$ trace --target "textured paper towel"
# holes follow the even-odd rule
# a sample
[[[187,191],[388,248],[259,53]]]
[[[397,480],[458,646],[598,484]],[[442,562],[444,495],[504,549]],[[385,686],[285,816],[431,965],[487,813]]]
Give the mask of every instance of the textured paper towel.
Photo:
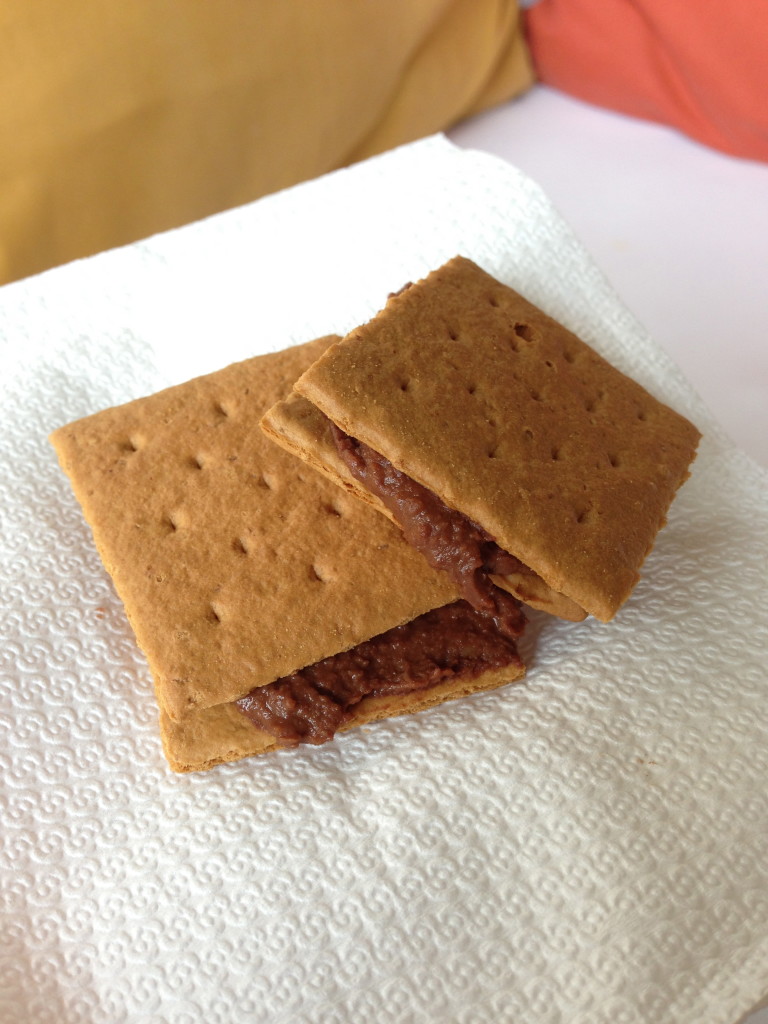
[[[2,920],[0,1014],[2,1022],[446,1022],[722,1024],[736,1020],[768,990],[767,628],[768,484],[765,474],[731,446],[673,365],[633,321],[536,186],[496,158],[458,151],[438,137],[177,232],[7,287],[0,295],[1,534]],[[693,476],[680,494],[635,595],[611,625],[533,620],[538,643],[526,684],[350,734],[325,747],[280,753],[187,777],[171,776],[161,756],[150,678],[45,435],[58,424],[256,353],[353,326],[376,311],[390,291],[459,252],[515,286],[696,422],[706,435]]]

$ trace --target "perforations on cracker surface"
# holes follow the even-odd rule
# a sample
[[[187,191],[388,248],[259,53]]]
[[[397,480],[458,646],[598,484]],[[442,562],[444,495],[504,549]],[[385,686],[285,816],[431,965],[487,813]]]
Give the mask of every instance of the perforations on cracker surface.
[[[356,436],[487,529],[498,542],[598,617],[609,618],[626,598],[693,455],[698,437],[696,429],[614,368],[568,330],[470,262],[459,257],[391,300],[374,320],[353,332],[304,375],[296,388],[349,433]]]
[[[391,523],[321,478],[265,437],[258,424],[261,416],[332,340],[324,339],[286,352],[257,358],[64,427],[52,437],[155,678],[158,698],[165,712],[177,720],[192,709],[215,706],[410,619],[455,597],[453,588],[404,543]]]

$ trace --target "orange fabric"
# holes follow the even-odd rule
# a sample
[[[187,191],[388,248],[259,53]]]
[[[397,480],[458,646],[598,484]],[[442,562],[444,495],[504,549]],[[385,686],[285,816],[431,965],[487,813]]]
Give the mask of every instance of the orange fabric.
[[[441,129],[472,113],[521,92],[533,82],[515,0],[219,0],[112,0],[0,0],[0,94],[0,283],[211,214]]]
[[[768,161],[768,7],[764,0],[541,0],[527,12],[526,31],[538,79],[586,101],[676,127],[698,141],[736,156]]]

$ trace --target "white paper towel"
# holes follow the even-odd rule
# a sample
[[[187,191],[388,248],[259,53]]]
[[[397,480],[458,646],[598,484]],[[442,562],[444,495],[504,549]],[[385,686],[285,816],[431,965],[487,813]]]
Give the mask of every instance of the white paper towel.
[[[433,138],[193,226],[7,287],[0,293],[1,620],[2,921],[0,1011],[2,1022],[402,1022],[625,1024],[731,1024],[768,990],[767,612],[768,477],[728,442],[674,366],[627,313],[538,188],[508,165]],[[680,494],[633,598],[611,625],[533,620],[538,640],[526,684],[344,735],[325,747],[279,753],[191,776],[173,776],[161,756],[150,678],[45,435],[64,422],[255,353],[353,327],[382,305],[388,292],[426,272],[460,252],[522,291],[695,422],[706,434],[693,476]]]

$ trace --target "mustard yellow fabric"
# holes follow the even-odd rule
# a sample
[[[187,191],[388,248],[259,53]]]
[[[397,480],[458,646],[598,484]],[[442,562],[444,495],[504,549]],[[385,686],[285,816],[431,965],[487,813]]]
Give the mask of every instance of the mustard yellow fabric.
[[[524,90],[533,78],[514,0],[0,0],[0,281],[7,281],[196,219],[433,132]]]

